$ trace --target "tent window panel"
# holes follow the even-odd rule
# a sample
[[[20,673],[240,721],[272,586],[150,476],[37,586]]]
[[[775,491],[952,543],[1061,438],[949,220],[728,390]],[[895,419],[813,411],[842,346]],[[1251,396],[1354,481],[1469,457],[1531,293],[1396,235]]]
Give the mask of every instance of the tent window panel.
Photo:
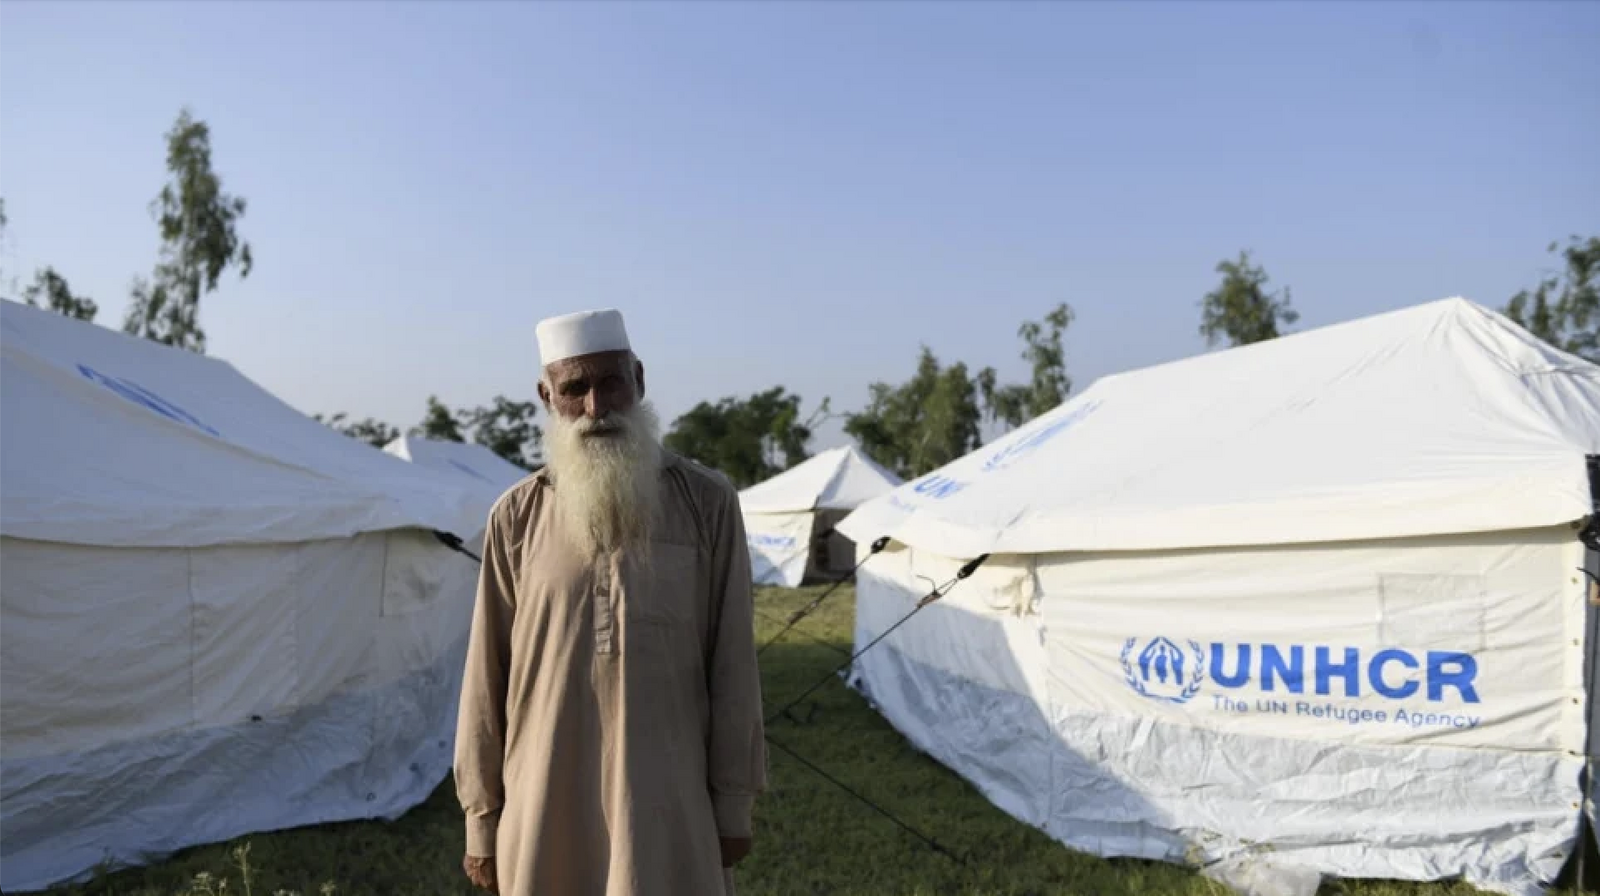
[[[1486,648],[1486,585],[1483,576],[1467,575],[1387,573],[1379,575],[1380,621],[1380,641],[1388,645],[1402,645],[1415,648],[1432,648],[1481,651]]]
[[[194,704],[197,725],[233,724],[280,713],[293,706],[300,660],[295,638],[300,552],[296,546],[278,544],[203,548],[190,551],[190,586],[194,607]]]

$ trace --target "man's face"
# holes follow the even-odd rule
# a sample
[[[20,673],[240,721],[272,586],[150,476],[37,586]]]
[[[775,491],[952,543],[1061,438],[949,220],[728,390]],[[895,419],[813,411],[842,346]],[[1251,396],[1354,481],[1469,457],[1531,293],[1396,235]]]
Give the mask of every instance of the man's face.
[[[546,382],[539,382],[539,393],[547,411],[568,421],[580,424],[580,430],[585,437],[608,437],[621,431],[615,420],[632,410],[644,395],[643,367],[630,352],[605,352],[557,361],[546,368]]]

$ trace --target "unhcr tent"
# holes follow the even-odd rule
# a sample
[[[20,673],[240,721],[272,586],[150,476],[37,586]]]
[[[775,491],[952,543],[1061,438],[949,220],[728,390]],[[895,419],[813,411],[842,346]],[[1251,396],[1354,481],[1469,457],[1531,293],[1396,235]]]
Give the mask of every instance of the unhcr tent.
[[[1585,457],[1600,452],[1600,368],[1547,346],[1491,311],[1457,298],[1103,379],[1078,396],[991,445],[861,508],[840,526],[858,544],[889,535],[895,544],[858,573],[857,644],[876,638],[968,559],[990,555],[977,571],[859,660],[852,680],[912,742],[977,784],[998,807],[1088,853],[1190,863],[1238,886],[1250,879],[1310,894],[1318,875],[1426,880],[1458,876],[1488,890],[1527,895],[1558,874],[1578,835],[1586,743],[1586,627],[1581,528],[1595,511],[1594,481]]]
[[[383,447],[385,452],[421,466],[467,478],[465,484],[486,495],[489,503],[483,507],[486,520],[490,505],[520,480],[529,475],[529,471],[504,459],[483,445],[442,440],[435,440],[412,436],[401,436]]]
[[[393,817],[425,799],[449,770],[461,666],[477,567],[439,542],[434,532],[476,537],[486,520],[480,501],[449,477],[399,461],[299,414],[223,362],[10,302],[0,303],[0,791],[0,887],[9,892],[44,887],[88,873],[97,863],[136,864],[178,849],[259,831],[354,818]]]
[[[854,544],[831,530],[842,517],[866,501],[886,494],[901,484],[901,480],[851,445],[822,452],[778,475],[739,493],[755,583],[794,588],[807,579],[845,575],[853,567]]]

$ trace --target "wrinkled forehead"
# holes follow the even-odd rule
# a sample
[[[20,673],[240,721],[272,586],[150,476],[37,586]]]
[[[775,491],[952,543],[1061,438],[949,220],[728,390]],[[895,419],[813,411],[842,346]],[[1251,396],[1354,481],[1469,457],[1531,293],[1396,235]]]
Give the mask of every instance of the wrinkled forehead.
[[[613,376],[624,376],[632,380],[634,360],[632,353],[627,351],[613,351],[580,356],[559,360],[546,366],[545,373],[551,386],[558,389],[564,384],[579,381],[597,381]]]

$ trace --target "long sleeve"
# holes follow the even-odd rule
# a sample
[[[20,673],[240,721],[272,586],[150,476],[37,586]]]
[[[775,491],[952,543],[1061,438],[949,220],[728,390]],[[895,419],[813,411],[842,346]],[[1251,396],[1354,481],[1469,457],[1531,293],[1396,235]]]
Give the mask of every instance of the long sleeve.
[[[502,772],[506,727],[506,698],[515,598],[515,565],[512,560],[507,508],[497,504],[489,517],[465,663],[457,727],[454,768],[456,788],[466,819],[467,854],[476,857],[494,856],[496,849],[496,834],[504,796]]]
[[[716,519],[712,584],[715,615],[712,631],[711,654],[707,668],[711,724],[708,760],[709,783],[718,833],[726,837],[750,837],[754,800],[766,788],[766,751],[759,670],[756,657],[751,566],[742,516],[736,492],[728,488]]]

